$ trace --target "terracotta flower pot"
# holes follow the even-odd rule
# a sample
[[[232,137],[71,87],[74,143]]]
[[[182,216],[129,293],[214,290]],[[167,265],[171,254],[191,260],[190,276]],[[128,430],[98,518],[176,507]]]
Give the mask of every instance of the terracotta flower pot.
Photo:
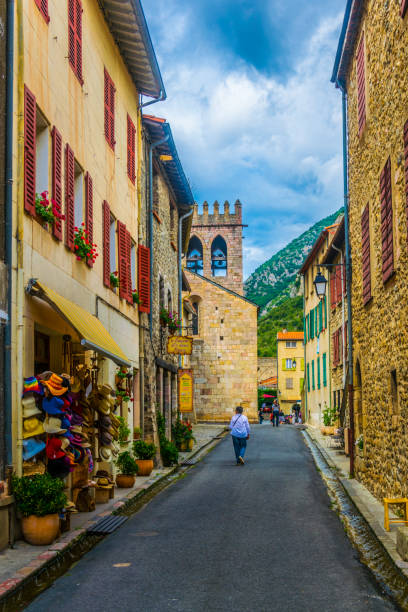
[[[179,451],[183,452],[187,451],[187,442],[188,441],[184,440],[183,441],[179,443]]]
[[[48,545],[52,543],[58,535],[60,523],[59,522],[59,517],[57,513],[39,517],[34,515],[31,515],[22,519],[22,525],[23,537],[29,544],[41,546],[42,545]]]
[[[134,486],[136,477],[134,475],[118,474],[116,477],[116,485],[120,488],[131,488]]]
[[[136,459],[136,463],[138,466],[138,475],[141,476],[149,476],[153,469],[153,460],[151,459],[146,460]]]

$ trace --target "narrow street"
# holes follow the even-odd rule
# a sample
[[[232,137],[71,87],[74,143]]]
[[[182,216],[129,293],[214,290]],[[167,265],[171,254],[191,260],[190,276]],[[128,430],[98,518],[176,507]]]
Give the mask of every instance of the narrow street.
[[[93,612],[113,611],[162,612],[166,610],[188,612],[239,610],[245,612],[278,611],[380,611],[397,609],[382,594],[369,573],[359,562],[357,553],[351,545],[336,514],[331,510],[328,495],[300,431],[291,426],[283,426],[276,430],[266,421],[262,426],[255,426],[249,443],[246,466],[235,466],[231,441],[228,437],[183,478],[157,496],[120,529],[100,543],[63,577],[57,581],[27,608],[32,612],[48,612],[57,608],[62,612],[85,608]]]

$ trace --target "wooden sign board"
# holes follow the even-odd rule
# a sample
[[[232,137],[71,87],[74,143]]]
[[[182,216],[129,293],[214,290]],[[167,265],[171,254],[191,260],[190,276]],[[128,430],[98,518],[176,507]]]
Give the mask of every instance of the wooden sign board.
[[[194,381],[193,370],[189,369],[178,369],[178,408],[179,412],[184,413],[193,412]]]
[[[179,336],[175,335],[173,336],[169,336],[167,344],[167,351],[169,354],[186,355],[191,355],[192,351],[193,339],[192,337],[184,336]]]

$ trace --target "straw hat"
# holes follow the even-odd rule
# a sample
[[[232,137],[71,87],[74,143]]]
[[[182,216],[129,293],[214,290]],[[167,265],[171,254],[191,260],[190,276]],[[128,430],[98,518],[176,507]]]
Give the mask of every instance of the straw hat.
[[[112,452],[110,448],[111,447],[103,446],[99,449],[99,454],[101,458],[101,460],[106,461],[110,461],[112,458]]]
[[[27,396],[22,399],[23,413],[23,418],[28,418],[34,416],[38,414],[41,414],[41,410],[37,407],[35,399],[33,396]]]
[[[97,411],[105,415],[109,415],[111,411],[111,406],[110,402],[106,399],[104,399],[100,401],[97,406]]]
[[[67,386],[63,386],[66,384],[63,378],[53,373],[49,379],[50,380],[43,380],[42,383],[44,385],[48,388],[51,394],[55,396],[58,396],[62,395],[68,391]]]
[[[44,430],[42,422],[36,417],[29,417],[23,421],[23,439],[34,437],[34,436],[43,434]]]
[[[61,434],[66,433],[67,429],[62,428],[61,425],[61,421],[58,417],[48,416],[48,414],[43,424],[44,430],[45,432],[49,434]]]
[[[44,474],[46,469],[44,463],[40,461],[35,462],[31,461],[23,461],[22,470],[23,468],[23,475],[25,476],[29,476],[37,474]]]

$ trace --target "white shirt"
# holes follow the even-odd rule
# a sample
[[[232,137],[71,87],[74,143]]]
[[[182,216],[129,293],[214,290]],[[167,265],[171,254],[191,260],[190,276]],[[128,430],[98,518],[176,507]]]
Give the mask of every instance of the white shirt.
[[[231,431],[231,435],[237,437],[243,438],[248,436],[250,432],[250,428],[249,423],[247,417],[242,414],[235,414],[232,418],[229,427]]]

